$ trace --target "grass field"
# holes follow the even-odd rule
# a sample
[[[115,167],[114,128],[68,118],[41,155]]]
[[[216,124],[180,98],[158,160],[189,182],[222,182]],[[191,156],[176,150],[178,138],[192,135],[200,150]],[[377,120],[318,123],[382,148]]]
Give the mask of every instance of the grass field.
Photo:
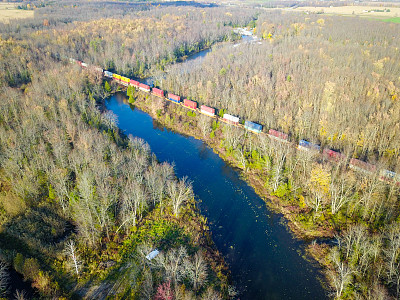
[[[400,17],[396,17],[392,18],[384,19],[381,21],[395,23],[399,23],[400,25]]]
[[[0,3],[0,22],[4,22],[5,23],[9,22],[10,19],[14,19],[29,18],[34,16],[34,11],[32,10],[24,10],[16,9],[15,4],[13,3]]]
[[[380,19],[385,18],[385,20],[400,19],[396,17],[400,16],[400,7],[395,7],[373,6],[358,6],[353,6],[328,7],[298,7],[292,10],[297,11],[305,11],[319,13],[339,15],[353,15],[372,18],[376,18]],[[392,22],[391,20],[387,22]]]

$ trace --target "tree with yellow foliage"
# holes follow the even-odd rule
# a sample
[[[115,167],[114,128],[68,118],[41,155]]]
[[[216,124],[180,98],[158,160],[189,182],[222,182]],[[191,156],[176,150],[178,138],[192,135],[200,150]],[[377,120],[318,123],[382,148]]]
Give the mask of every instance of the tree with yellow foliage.
[[[316,215],[319,215],[321,211],[328,202],[329,200],[329,189],[331,178],[330,174],[321,164],[316,164],[313,168],[311,172],[308,186],[311,194],[308,198],[307,205],[309,206],[314,210]]]

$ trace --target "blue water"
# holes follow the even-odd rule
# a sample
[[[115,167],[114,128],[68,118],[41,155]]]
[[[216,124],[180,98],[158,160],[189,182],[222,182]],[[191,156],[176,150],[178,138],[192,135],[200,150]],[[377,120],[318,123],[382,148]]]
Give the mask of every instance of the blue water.
[[[234,283],[241,292],[240,299],[326,299],[325,292],[317,279],[318,270],[308,262],[301,257],[303,242],[295,240],[284,225],[280,216],[268,210],[264,202],[246,182],[241,179],[238,172],[227,164],[204,143],[191,137],[184,136],[166,129],[144,112],[137,109],[132,109],[124,100],[122,96],[116,95],[106,102],[106,107],[118,116],[118,125],[125,133],[142,138],[147,142],[160,161],[167,161],[175,164],[176,173],[178,177],[188,176],[193,183],[193,188],[195,193],[201,201],[199,205],[201,211],[208,219],[214,242],[219,250],[224,256],[231,270]]]

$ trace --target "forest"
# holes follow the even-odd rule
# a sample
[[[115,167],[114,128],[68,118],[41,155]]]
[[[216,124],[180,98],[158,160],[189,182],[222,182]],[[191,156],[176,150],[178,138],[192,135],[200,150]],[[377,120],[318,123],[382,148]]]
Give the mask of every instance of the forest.
[[[21,299],[33,296],[18,290],[10,293],[8,271],[11,267],[31,284],[37,297],[52,298],[224,299],[235,298],[235,288],[229,285],[229,273],[209,234],[206,219],[199,214],[190,181],[186,178],[176,179],[172,165],[158,162],[145,141],[120,133],[114,116],[103,109],[102,101],[120,88],[100,76],[67,63],[64,57],[72,57],[125,76],[140,78],[152,76],[159,87],[200,103],[263,125],[266,131],[271,128],[287,133],[294,142],[303,139],[343,153],[347,160],[357,158],[395,172],[400,173],[400,82],[399,25],[372,20],[249,8],[161,5],[56,1],[36,8],[34,18],[0,24],[0,84],[3,94],[0,111],[0,296]],[[334,163],[262,135],[256,135],[168,104],[156,97],[148,97],[131,89],[130,94],[137,106],[146,110],[166,126],[204,140],[226,160],[241,170],[243,176],[265,199],[266,203],[286,217],[293,232],[301,238],[314,241],[307,249],[324,268],[333,299],[398,299],[400,294],[400,263],[399,186],[381,181],[378,174],[365,174],[347,168],[345,162]],[[201,65],[184,71],[178,63],[192,54],[212,47]],[[232,28],[247,26],[261,39],[259,43],[241,43]],[[150,262],[144,257],[156,247],[163,251]]]
[[[242,169],[244,177],[265,197],[267,203],[281,212],[291,221],[291,227],[296,234],[308,239],[329,238],[331,243],[311,243],[309,250],[326,268],[327,277],[332,287],[332,296],[344,299],[377,299],[398,298],[400,287],[398,273],[400,248],[397,242],[399,234],[399,185],[380,180],[378,173],[363,173],[346,167],[346,161],[351,158],[358,158],[399,173],[399,79],[398,25],[390,25],[368,20],[272,12],[259,15],[254,32],[263,39],[261,43],[216,46],[205,58],[201,65],[186,70],[177,65],[168,66],[166,76],[159,78],[160,86],[184,97],[218,109],[221,114],[226,112],[264,125],[266,131],[271,128],[287,133],[294,142],[303,139],[343,153],[347,159],[334,163],[311,152],[299,151],[286,144],[261,135],[255,136],[242,129],[214,121],[207,117],[186,112],[180,107],[166,105],[158,100],[143,100],[139,95],[139,103],[155,115],[158,111],[165,111],[165,117],[159,114],[159,119],[173,128],[205,140],[227,160]]]
[[[101,103],[110,94],[104,87],[102,77],[69,65],[62,60],[62,56],[79,56],[99,64],[114,64],[123,71],[130,67],[132,74],[139,74],[142,67],[147,72],[214,43],[235,37],[228,28],[234,23],[250,17],[241,15],[234,17],[225,11],[196,12],[190,7],[178,11],[168,8],[163,12],[158,8],[151,14],[141,6],[132,8],[132,15],[124,19],[117,14],[109,18],[110,11],[104,8],[90,17],[71,14],[70,20],[64,17],[71,8],[56,5],[37,9],[35,19],[11,22],[1,27],[0,53],[1,59],[0,87],[3,95],[0,110],[0,296],[12,299],[49,298],[69,299],[90,298],[167,299],[227,299],[237,294],[228,279],[229,273],[222,257],[214,246],[205,217],[200,215],[190,181],[186,178],[175,178],[173,165],[158,162],[145,141],[120,133],[114,116],[103,109]],[[33,288],[29,290],[16,290],[11,286],[9,270],[14,269]],[[161,252],[152,260],[145,257],[156,248]],[[48,16],[48,10],[59,10],[53,17],[42,18],[41,13]],[[166,48],[156,47],[154,42],[161,39]],[[199,24],[208,21],[216,26],[208,28]],[[153,36],[144,39],[135,30]],[[99,23],[98,18],[103,12],[104,22]],[[218,15],[222,15],[221,24],[217,24]],[[189,35],[178,35],[181,30]],[[119,58],[113,51],[123,54]],[[154,51],[161,51],[157,58]],[[133,51],[141,54],[135,57]],[[170,60],[161,62],[167,56]]]

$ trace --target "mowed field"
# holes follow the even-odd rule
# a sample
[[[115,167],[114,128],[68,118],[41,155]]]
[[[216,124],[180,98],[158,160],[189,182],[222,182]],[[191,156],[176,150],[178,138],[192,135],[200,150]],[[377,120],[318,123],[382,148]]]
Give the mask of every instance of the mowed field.
[[[383,19],[383,21],[388,22],[395,23],[399,23],[400,25],[400,17],[393,17],[395,18]]]
[[[26,10],[16,9],[16,7],[14,3],[0,3],[0,22],[5,22],[5,23],[9,22],[10,19],[14,19],[29,18],[34,16],[34,11],[32,10]]]
[[[355,15],[364,17],[384,19],[386,18],[389,19],[394,18],[400,16],[400,7],[395,7],[373,6],[341,6],[339,7],[298,7],[291,10],[298,11],[305,11],[317,13],[318,12],[326,14],[347,15]]]

